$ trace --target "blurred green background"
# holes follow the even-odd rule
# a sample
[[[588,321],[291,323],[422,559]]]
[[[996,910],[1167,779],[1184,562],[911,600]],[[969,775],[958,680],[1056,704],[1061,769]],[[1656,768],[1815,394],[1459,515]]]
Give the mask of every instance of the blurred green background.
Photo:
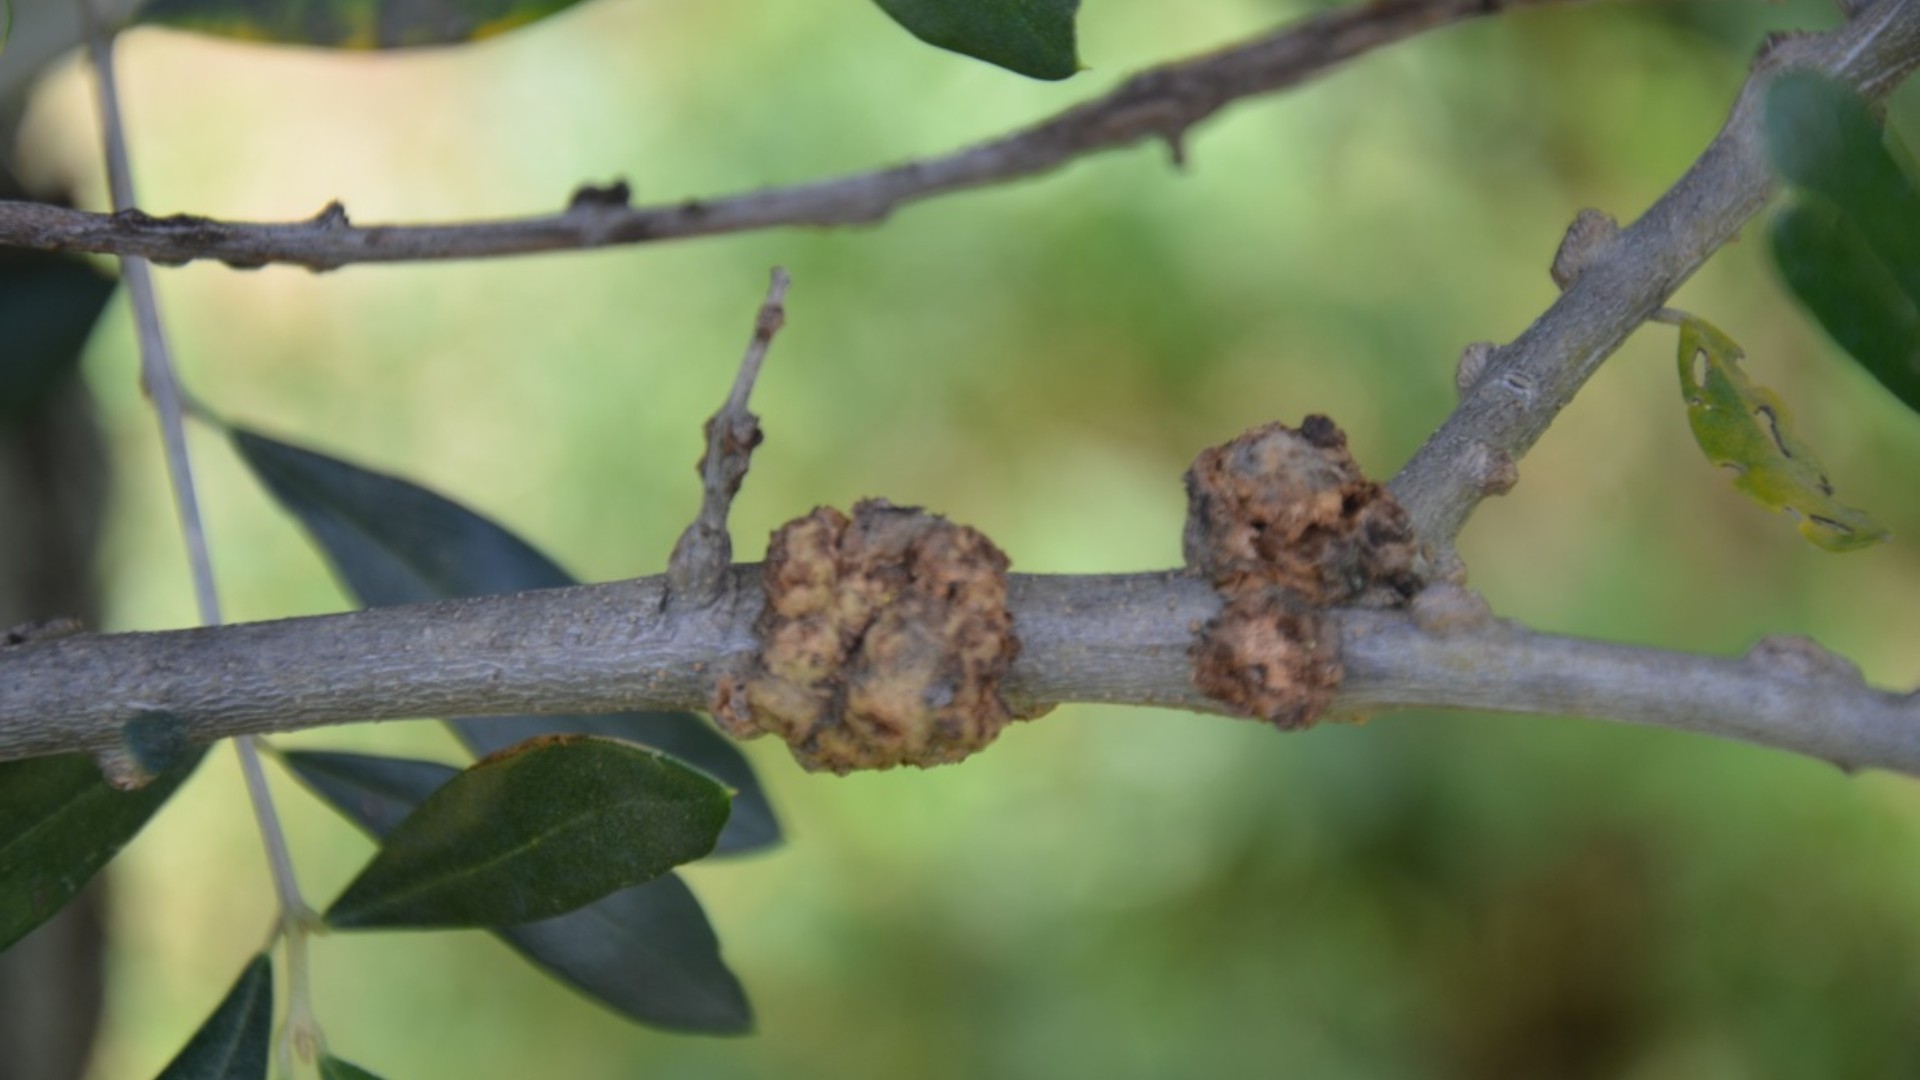
[[[318,1007],[336,1052],[391,1077],[1046,1078],[1093,1077],[1863,1077],[1920,1075],[1920,785],[1698,737],[1558,719],[1408,714],[1286,737],[1252,724],[1144,710],[1069,708],[1019,728],[965,767],[842,778],[801,774],[778,745],[751,745],[791,837],[782,850],[689,873],[757,1007],[759,1034],[725,1041],[639,1030],[570,995],[481,934],[336,936],[316,945]],[[769,433],[733,518],[742,559],[787,517],[872,495],[926,505],[987,531],[1025,572],[1125,571],[1178,562],[1182,471],[1194,452],[1264,420],[1330,412],[1374,474],[1389,476],[1451,407],[1454,357],[1469,340],[1510,338],[1553,298],[1547,260],[1581,206],[1637,216],[1713,136],[1765,30],[1831,25],[1831,3],[1579,8],[1507,15],[1377,53],[1302,91],[1237,107],[1195,133],[1184,174],[1155,146],[1098,157],[1042,181],[933,201],[870,230],[794,231],[456,266],[164,271],[161,296],[191,388],[236,420],[426,484],[504,521],[588,580],[657,572],[696,504],[700,425],[728,387],[770,264],[794,271],[790,316],[755,400]],[[598,0],[520,32],[457,50],[368,56],[240,45],[145,29],[123,43],[133,154],[146,209],[262,219],[303,217],[339,197],[359,223],[521,214],[558,208],[576,183],[626,177],[647,203],[817,178],[950,149],[1054,112],[1144,65],[1217,46],[1313,9],[1269,0],[1088,0],[1082,19],[1085,75],[1041,84],[921,46],[858,0],[816,8],[767,0]],[[1499,611],[1546,629],[1732,654],[1766,633],[1814,634],[1891,687],[1920,682],[1913,598],[1920,587],[1920,427],[1791,308],[1753,228],[1676,298],[1744,343],[1754,375],[1786,395],[1846,497],[1894,529],[1890,546],[1836,558],[1742,498],[1693,451],[1675,383],[1671,329],[1641,330],[1523,464],[1521,486],[1483,509],[1462,541],[1474,579]],[[269,882],[236,772],[224,759],[201,773],[116,865],[113,978],[99,1080],[152,1076],[212,1006],[270,924]],[[88,353],[120,470],[107,562],[115,630],[189,625],[193,602],[121,300]],[[196,443],[220,584],[232,619],[341,610],[343,597],[299,534],[210,436]],[[28,119],[24,159],[104,201],[86,73],[71,63],[42,86]],[[279,787],[306,890],[326,901],[369,852],[354,830],[284,781]],[[451,756],[436,724],[391,724],[290,737],[286,743]]]

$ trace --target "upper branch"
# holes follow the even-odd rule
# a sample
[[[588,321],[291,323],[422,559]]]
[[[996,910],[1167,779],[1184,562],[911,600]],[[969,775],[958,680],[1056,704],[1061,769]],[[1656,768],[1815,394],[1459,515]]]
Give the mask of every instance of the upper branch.
[[[234,223],[187,215],[156,217],[135,211],[107,215],[32,203],[0,201],[0,246],[144,256],[167,265],[212,258],[243,268],[283,262],[323,271],[354,263],[461,259],[591,248],[791,226],[838,226],[882,221],[898,207],[942,194],[1045,174],[1086,155],[1156,138],[1169,142],[1178,160],[1185,132],[1235,100],[1289,88],[1363,53],[1435,27],[1503,10],[1566,0],[1376,0],[1305,18],[1251,42],[1138,73],[1106,95],[1006,136],[938,157],[845,177],[718,198],[647,207],[628,206],[625,186],[582,189],[559,214],[476,223],[355,226],[336,202],[310,220],[285,223]]]
[[[1722,129],[1684,177],[1633,224],[1584,257],[1580,271],[1557,300],[1520,337],[1486,357],[1481,373],[1463,388],[1459,406],[1392,481],[1391,490],[1411,514],[1422,537],[1444,554],[1481,499],[1509,484],[1512,463],[1529,449],[1603,362],[1766,202],[1773,184],[1764,146],[1761,110],[1764,89],[1778,71],[1807,68],[1835,76],[1876,101],[1883,98],[1920,63],[1920,2],[1878,0],[1835,32],[1777,38],[1761,56]]]

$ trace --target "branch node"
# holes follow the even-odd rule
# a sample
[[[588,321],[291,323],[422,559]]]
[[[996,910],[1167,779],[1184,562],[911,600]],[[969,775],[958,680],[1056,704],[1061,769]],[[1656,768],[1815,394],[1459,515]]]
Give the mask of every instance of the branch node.
[[[1512,490],[1519,480],[1519,470],[1511,454],[1484,442],[1476,441],[1466,452],[1463,463],[1481,496],[1501,496]]]
[[[343,231],[352,229],[351,222],[343,203],[338,200],[331,200],[310,220],[311,225],[324,231]]]
[[[785,321],[784,300],[792,279],[783,268],[773,268],[768,291],[756,317],[754,331],[729,396],[705,427],[707,447],[696,469],[703,479],[703,500],[697,517],[681,535],[669,560],[666,604],[707,606],[719,597],[733,553],[726,518],[749,467],[752,452],[764,439],[756,416],[746,406],[772,340]]]
[[[1865,685],[1863,674],[1852,661],[1807,637],[1794,635],[1770,635],[1760,639],[1747,653],[1745,659],[1748,664],[1766,673],[1786,673],[1810,682],[1846,683],[1850,685]]]
[[[568,212],[588,210],[625,210],[630,207],[632,192],[630,184],[622,178],[604,186],[581,184],[570,196],[567,208]]]
[[[980,532],[921,510],[869,499],[854,506],[852,518],[825,506],[780,528],[771,539],[763,574],[767,603],[754,627],[761,648],[750,672],[722,677],[716,686],[712,714],[736,738],[777,733],[805,768],[835,772],[954,763],[989,744],[1015,717],[1000,695],[1000,683],[1020,650],[1007,606],[1007,557]]]
[[[1498,347],[1492,342],[1481,341],[1468,344],[1463,350],[1456,367],[1455,380],[1456,389],[1463,397],[1478,382],[1490,365]]]
[[[1440,635],[1490,630],[1500,625],[1482,594],[1451,582],[1435,582],[1415,595],[1411,602],[1409,614],[1415,626],[1426,633]]]
[[[1596,209],[1588,208],[1581,210],[1566,231],[1550,265],[1551,278],[1560,289],[1565,290],[1590,266],[1604,256],[1619,238],[1620,226],[1612,216]]]

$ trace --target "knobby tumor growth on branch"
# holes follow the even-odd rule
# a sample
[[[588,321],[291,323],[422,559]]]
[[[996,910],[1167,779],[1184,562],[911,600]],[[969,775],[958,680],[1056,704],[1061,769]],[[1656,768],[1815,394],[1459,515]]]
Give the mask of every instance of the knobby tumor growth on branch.
[[[908,764],[927,766],[957,761],[988,745],[1014,717],[1000,695],[1000,683],[1019,651],[1006,601],[1007,557],[982,533],[921,510],[869,499],[856,505],[851,518],[832,508],[819,508],[774,533],[763,572],[767,604],[755,627],[761,651],[750,673],[723,677],[717,684],[714,716],[737,738],[777,733],[805,768],[843,773]]]
[[[1273,422],[1199,454],[1186,476],[1190,508],[1182,544],[1188,568],[1206,577],[1226,601],[1221,613],[1202,630],[1192,650],[1196,686],[1210,697],[1288,730],[1311,725],[1331,702],[1343,676],[1336,631],[1325,610],[1342,606],[1403,607],[1425,582],[1423,562],[1408,515],[1381,485],[1367,480],[1347,450],[1345,434],[1327,417],[1313,414],[1297,429]]]

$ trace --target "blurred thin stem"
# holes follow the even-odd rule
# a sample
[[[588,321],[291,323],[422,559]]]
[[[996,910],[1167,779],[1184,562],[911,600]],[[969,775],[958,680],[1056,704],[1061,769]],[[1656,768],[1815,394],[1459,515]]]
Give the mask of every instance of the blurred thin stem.
[[[203,626],[219,626],[222,618],[185,432],[183,394],[162,325],[149,261],[138,256],[123,256],[120,263],[136,325],[141,363],[142,385],[158,416],[177,513],[187,550],[199,616]],[[288,940],[289,1035],[297,1037],[310,1028],[309,1045],[318,1030],[311,1017],[305,938],[315,917],[301,895],[287,843],[260,759],[258,736],[246,736],[234,740],[256,822],[266,849],[280,909],[280,922]],[[114,209],[125,210],[136,204],[114,57],[116,31],[105,24],[91,0],[83,0],[82,9],[88,24],[88,44],[96,78],[109,183]]]

